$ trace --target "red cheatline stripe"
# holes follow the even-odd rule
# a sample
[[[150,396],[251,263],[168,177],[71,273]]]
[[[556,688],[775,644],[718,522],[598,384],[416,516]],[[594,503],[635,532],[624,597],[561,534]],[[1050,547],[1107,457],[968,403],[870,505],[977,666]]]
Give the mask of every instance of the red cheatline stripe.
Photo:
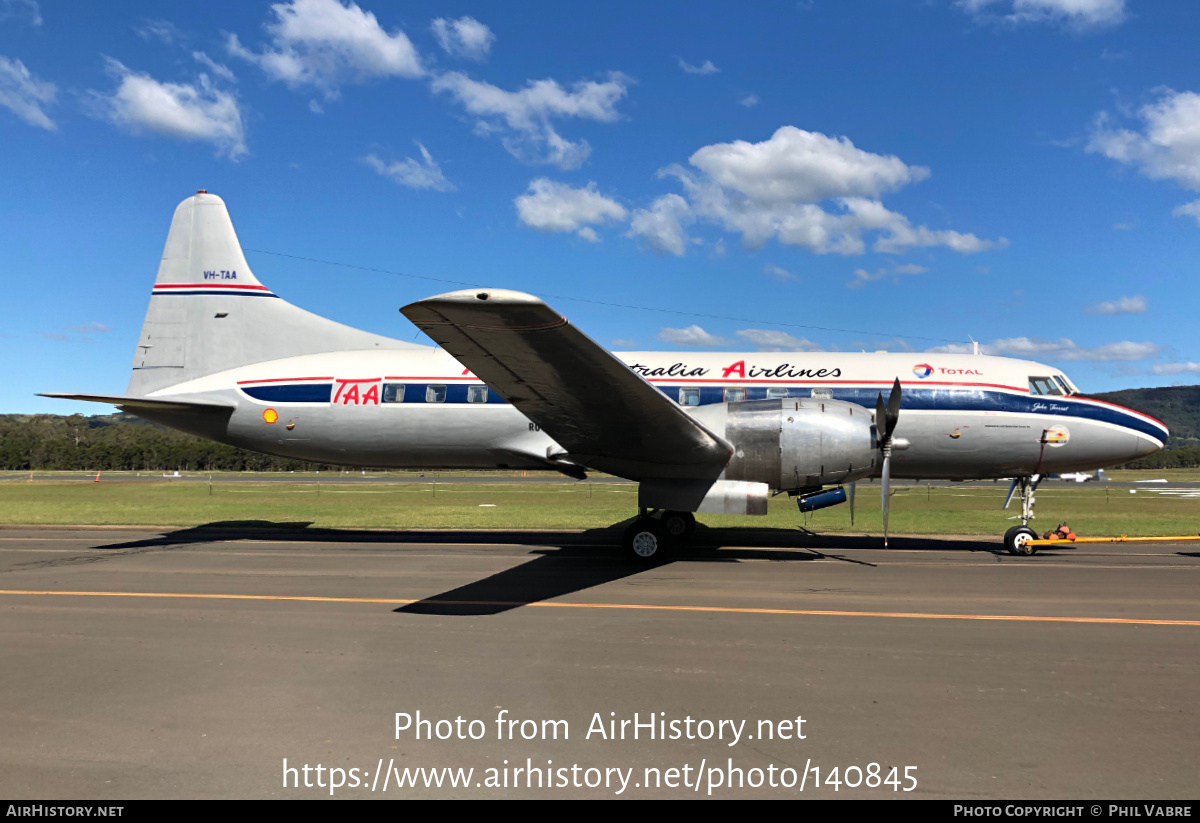
[[[676,384],[715,383],[729,385],[757,384],[826,385],[892,385],[894,380],[829,380],[761,379],[728,378],[718,379],[699,379],[680,377],[666,377],[664,378],[645,378],[652,383],[672,383]],[[902,381],[902,386],[918,386],[927,385],[994,388],[1018,392],[1027,393],[1027,389],[999,384],[928,381],[908,382]]]
[[[238,381],[238,385],[258,383],[287,382],[312,381],[325,380],[332,380],[335,378],[331,377],[296,377],[274,378],[255,380],[250,380]]]
[[[206,283],[182,284],[155,284],[153,289],[187,289],[202,288],[251,290],[270,291],[267,287],[260,285],[238,284],[224,284],[208,282]]]

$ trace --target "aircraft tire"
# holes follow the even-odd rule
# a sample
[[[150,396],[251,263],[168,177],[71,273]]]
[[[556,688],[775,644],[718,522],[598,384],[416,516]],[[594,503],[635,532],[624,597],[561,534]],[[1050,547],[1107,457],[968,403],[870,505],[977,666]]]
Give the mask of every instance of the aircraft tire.
[[[695,530],[696,522],[694,515],[690,512],[668,511],[661,516],[661,524],[668,537],[676,542],[681,543],[689,539]]]
[[[649,518],[640,518],[627,528],[623,536],[622,545],[626,557],[634,562],[643,565],[651,565],[665,560],[670,540],[666,531],[660,523]]]
[[[1014,526],[1007,531],[1004,536],[1004,545],[1008,552],[1014,555],[1029,556],[1036,553],[1037,548],[1029,544],[1028,540],[1037,538],[1036,532],[1027,526]]]

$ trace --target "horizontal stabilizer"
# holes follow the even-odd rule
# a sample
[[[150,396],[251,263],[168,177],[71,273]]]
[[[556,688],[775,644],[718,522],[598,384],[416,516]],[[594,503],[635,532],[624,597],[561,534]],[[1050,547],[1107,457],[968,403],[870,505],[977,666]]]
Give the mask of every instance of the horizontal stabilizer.
[[[209,400],[138,397],[134,396],[67,393],[39,393],[39,396],[61,399],[67,399],[110,404],[125,408],[170,411],[220,411],[235,409],[235,404]]]

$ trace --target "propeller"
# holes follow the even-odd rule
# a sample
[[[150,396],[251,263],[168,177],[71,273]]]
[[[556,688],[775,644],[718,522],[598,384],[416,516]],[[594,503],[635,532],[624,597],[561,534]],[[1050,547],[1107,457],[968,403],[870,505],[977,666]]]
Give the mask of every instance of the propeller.
[[[847,484],[848,492],[848,497],[850,516],[851,525],[854,525],[855,502],[856,492],[856,482],[853,481]]]
[[[893,445],[900,445],[895,442],[894,433],[898,419],[902,393],[900,381],[897,377],[885,405],[882,393],[877,396],[876,413],[876,429],[880,449],[883,455],[881,478],[882,510],[885,550],[888,546],[888,530],[890,483],[890,464]]]

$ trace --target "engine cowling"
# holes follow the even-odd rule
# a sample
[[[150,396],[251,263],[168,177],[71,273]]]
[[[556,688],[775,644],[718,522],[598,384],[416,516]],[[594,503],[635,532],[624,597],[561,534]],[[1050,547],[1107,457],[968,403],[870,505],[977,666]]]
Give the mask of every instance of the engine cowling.
[[[692,415],[715,433],[721,435],[735,448],[723,476],[726,480],[766,483],[773,489],[792,490],[853,481],[871,476],[875,469],[879,454],[871,412],[862,406],[844,401],[818,398],[787,398],[712,405],[696,408]]]

